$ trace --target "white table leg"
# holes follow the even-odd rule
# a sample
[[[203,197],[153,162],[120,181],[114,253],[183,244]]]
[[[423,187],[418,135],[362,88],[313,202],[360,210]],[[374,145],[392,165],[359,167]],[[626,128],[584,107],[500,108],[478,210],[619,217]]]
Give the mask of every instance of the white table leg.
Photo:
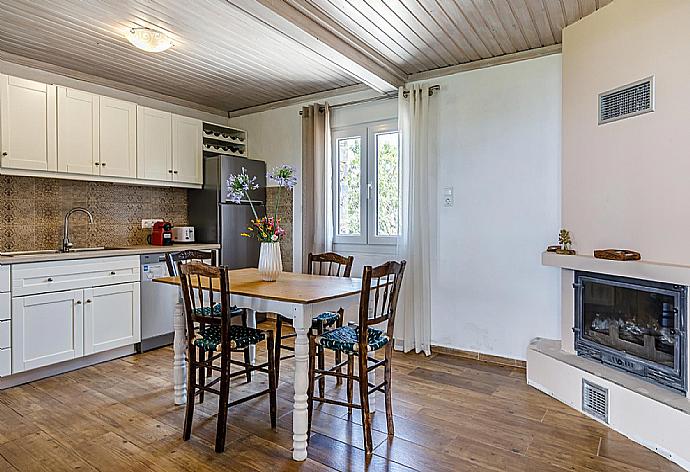
[[[307,438],[308,421],[307,398],[309,349],[307,333],[309,328],[297,327],[304,324],[295,319],[295,330],[297,335],[295,339],[295,372],[294,385],[295,391],[294,398],[293,421],[293,459],[297,461],[304,461],[307,457]]]
[[[173,346],[174,350],[173,369],[174,393],[174,403],[177,405],[186,404],[186,363],[185,359],[186,349],[186,323],[182,303],[178,301],[176,305],[173,319],[174,333],[174,341]]]
[[[256,322],[256,311],[252,309],[247,309],[247,326],[250,328],[256,328],[257,323]],[[250,362],[255,365],[256,353],[256,345],[251,345],[249,349],[250,355]]]

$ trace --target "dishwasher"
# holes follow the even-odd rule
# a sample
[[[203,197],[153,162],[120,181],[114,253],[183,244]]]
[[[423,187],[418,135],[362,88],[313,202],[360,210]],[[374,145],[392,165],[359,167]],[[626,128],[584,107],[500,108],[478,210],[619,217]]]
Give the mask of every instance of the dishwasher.
[[[138,352],[143,352],[163,346],[172,344],[174,336],[173,319],[174,313],[179,296],[179,287],[152,282],[154,278],[169,276],[164,253],[142,255],[140,257],[140,277],[141,341],[138,346]]]

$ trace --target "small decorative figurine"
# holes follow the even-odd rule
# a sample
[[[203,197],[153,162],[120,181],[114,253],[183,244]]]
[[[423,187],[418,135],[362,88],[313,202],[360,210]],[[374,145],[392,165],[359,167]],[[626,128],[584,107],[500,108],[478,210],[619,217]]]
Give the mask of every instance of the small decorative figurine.
[[[565,229],[561,229],[559,233],[559,243],[561,247],[554,252],[564,255],[572,255],[576,254],[575,250],[571,249],[572,240],[569,231]]]

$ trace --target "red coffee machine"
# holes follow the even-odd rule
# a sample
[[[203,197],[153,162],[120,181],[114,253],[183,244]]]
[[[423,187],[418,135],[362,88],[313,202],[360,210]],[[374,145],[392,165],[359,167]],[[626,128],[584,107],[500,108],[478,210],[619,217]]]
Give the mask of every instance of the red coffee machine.
[[[149,244],[159,246],[167,246],[173,244],[172,231],[172,224],[168,222],[154,222],[151,235],[147,237]]]

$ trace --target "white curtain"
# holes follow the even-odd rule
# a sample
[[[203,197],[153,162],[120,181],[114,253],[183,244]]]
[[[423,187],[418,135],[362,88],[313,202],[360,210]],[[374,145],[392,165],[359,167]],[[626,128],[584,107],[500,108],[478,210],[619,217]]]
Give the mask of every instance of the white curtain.
[[[395,328],[396,348],[407,352],[412,350],[430,355],[431,332],[432,284],[432,267],[434,263],[438,222],[437,213],[437,135],[434,100],[429,97],[429,85],[413,83],[406,98],[402,87],[399,92],[398,104],[401,166],[400,178],[401,200],[401,234],[398,240],[398,258],[408,260],[398,307],[398,317]]]
[[[306,272],[308,254],[332,250],[333,223],[332,212],[332,176],[330,129],[330,109],[327,103],[323,105],[317,103],[302,109],[302,249],[303,272]]]

